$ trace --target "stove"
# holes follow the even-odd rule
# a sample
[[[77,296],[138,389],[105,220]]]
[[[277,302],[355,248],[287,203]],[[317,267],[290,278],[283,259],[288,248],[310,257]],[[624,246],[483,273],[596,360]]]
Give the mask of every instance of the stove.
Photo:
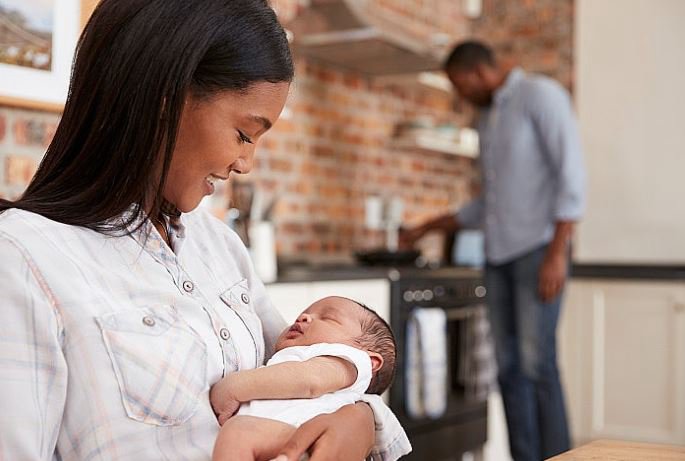
[[[390,390],[390,405],[408,434],[414,451],[402,460],[461,461],[462,453],[482,447],[487,437],[487,401],[482,392],[474,392],[473,379],[467,373],[479,373],[473,366],[465,367],[470,360],[469,342],[465,340],[470,333],[472,320],[479,314],[483,315],[485,291],[481,270],[448,267],[435,269],[396,268],[387,270],[391,283],[391,325],[395,333],[398,346],[397,372],[394,383]],[[406,401],[407,384],[406,375],[406,339],[407,323],[413,310],[437,306],[445,311],[447,322],[447,404],[445,413],[437,418],[413,418],[407,408]]]

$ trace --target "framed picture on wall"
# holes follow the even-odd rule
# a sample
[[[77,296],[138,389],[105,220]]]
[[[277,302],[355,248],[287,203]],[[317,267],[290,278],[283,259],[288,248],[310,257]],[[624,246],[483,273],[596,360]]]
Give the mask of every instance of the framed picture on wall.
[[[76,45],[83,23],[85,8],[91,8],[93,1],[83,0],[0,0],[0,104],[55,111],[61,111],[66,100],[73,56]]]

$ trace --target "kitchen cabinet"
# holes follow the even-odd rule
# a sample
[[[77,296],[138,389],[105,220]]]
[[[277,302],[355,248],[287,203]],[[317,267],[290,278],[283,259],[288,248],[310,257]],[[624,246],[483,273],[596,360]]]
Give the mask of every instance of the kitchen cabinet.
[[[609,438],[682,445],[685,441],[685,281],[660,281],[577,279],[570,283],[560,325],[559,339],[561,372],[567,395],[572,434],[577,445],[599,438]]]
[[[346,297],[360,302],[375,310],[384,320],[389,321],[390,309],[390,290],[389,281],[385,279],[367,279],[363,280],[324,281],[293,283],[277,283],[265,285],[272,302],[288,322],[293,322],[299,313],[316,300],[332,295]]]
[[[588,174],[587,190],[588,208],[579,228],[575,259],[587,263],[662,264],[683,265],[685,258],[685,201],[683,197],[682,173],[685,168],[685,131],[682,127],[685,87],[682,83],[685,72],[685,26],[685,3],[681,0],[662,0],[655,2],[640,0],[578,0],[575,4],[574,93]]]

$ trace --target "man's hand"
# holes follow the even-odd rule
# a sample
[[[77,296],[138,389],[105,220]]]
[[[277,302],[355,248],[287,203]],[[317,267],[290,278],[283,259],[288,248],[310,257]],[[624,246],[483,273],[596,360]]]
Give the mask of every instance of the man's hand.
[[[218,421],[221,426],[238,411],[241,403],[236,397],[232,395],[231,390],[230,380],[231,374],[217,383],[210,389],[210,403],[217,417]]]
[[[358,403],[353,405],[347,405],[330,414],[319,415],[300,426],[295,433],[282,449],[281,454],[271,461],[297,461],[305,452],[310,454],[310,461],[360,461],[366,458],[370,452],[374,442],[374,415],[367,403]]]
[[[422,226],[418,226],[413,228],[401,228],[399,234],[399,248],[405,250],[409,250],[413,248],[417,240],[419,240],[423,236],[425,232]]]
[[[566,251],[556,249],[550,246],[541,266],[539,277],[539,295],[542,301],[546,303],[553,301],[560,293],[564,285],[568,268],[568,257]]]

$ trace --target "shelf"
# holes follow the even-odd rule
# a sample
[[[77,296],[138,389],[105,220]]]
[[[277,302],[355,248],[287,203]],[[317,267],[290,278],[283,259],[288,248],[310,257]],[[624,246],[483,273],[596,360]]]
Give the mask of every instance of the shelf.
[[[413,135],[393,139],[388,147],[394,149],[420,151],[431,153],[438,153],[447,154],[471,158],[475,158],[479,155],[477,146],[468,146],[446,139],[440,139],[435,136],[425,135]]]
[[[374,78],[374,82],[384,85],[405,86],[419,87],[428,89],[449,95],[453,94],[452,85],[446,76],[439,72],[421,72],[417,73],[383,76]]]

